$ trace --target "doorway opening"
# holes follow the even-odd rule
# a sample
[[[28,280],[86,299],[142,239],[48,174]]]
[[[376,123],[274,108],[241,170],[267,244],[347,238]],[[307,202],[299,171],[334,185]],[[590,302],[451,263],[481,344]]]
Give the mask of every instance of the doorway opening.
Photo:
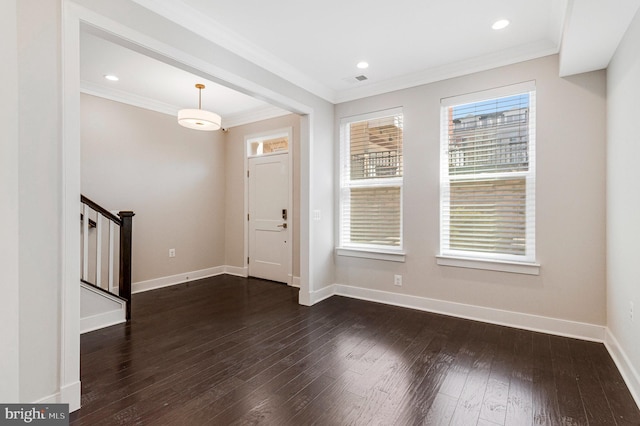
[[[79,95],[81,89],[80,66],[80,32],[87,29],[106,39],[199,76],[261,99],[301,115],[301,130],[300,135],[302,171],[300,181],[305,190],[300,204],[303,240],[300,252],[301,282],[300,303],[309,304],[310,282],[309,277],[310,265],[309,212],[310,186],[311,140],[313,117],[313,109],[310,105],[282,94],[276,88],[267,85],[259,72],[254,82],[234,73],[234,63],[224,68],[175,46],[167,44],[154,37],[149,28],[132,29],[108,18],[95,11],[78,6],[71,2],[65,2],[62,45],[63,57],[63,153],[62,157],[63,171],[62,185],[64,194],[63,209],[63,261],[62,272],[64,285],[61,293],[62,312],[60,320],[61,336],[60,376],[61,400],[70,402],[70,411],[80,408],[80,353],[79,340],[80,320],[79,316],[80,304],[78,288],[80,277],[80,255],[77,244],[80,239],[80,231],[77,223],[80,198],[80,104]],[[140,26],[145,27],[142,19]]]
[[[292,127],[263,133],[245,136],[245,215],[247,219],[245,225],[245,256],[248,275],[293,285],[293,217],[294,213],[293,190],[293,136]]]

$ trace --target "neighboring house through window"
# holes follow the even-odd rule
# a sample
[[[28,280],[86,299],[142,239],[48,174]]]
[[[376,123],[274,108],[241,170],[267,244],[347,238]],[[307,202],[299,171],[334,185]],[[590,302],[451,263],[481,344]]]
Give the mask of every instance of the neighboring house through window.
[[[483,269],[506,270],[510,272],[537,273],[535,250],[535,86],[533,82],[441,100],[441,193],[440,256],[437,263],[446,265],[478,267],[480,260],[493,263]],[[535,269],[509,268],[508,264],[532,264]],[[498,263],[507,264],[506,269],[493,267]],[[464,265],[464,258],[473,261],[468,265]]]
[[[356,252],[367,253],[361,257],[375,257],[376,252],[384,258],[384,254],[402,254],[403,241],[402,234],[403,149],[403,117],[402,112],[400,108],[346,118],[341,121],[340,189],[339,254],[352,255]]]

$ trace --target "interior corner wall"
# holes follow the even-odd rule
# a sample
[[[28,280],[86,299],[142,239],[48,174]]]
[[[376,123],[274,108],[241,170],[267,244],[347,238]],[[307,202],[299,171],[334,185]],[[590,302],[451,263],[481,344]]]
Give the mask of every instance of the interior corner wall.
[[[293,114],[252,123],[230,128],[225,135],[226,194],[225,199],[225,226],[226,230],[225,243],[226,265],[242,268],[245,264],[244,259],[244,245],[245,241],[244,230],[244,183],[245,137],[254,134],[291,127],[293,131],[291,150],[293,157],[293,209],[292,224],[293,246],[293,277],[300,277],[300,134],[300,116]]]
[[[606,321],[605,284],[605,190],[606,83],[604,70],[563,78],[558,78],[558,56],[554,55],[461,77],[336,105],[336,129],[340,118],[395,107],[402,107],[404,112],[404,160],[403,227],[406,262],[401,263],[336,256],[336,283],[345,285],[482,307],[604,326]],[[539,276],[439,266],[435,257],[439,251],[439,191],[440,99],[522,82],[536,80],[537,106],[536,233],[537,259],[541,266]],[[402,288],[393,286],[394,274],[403,274]],[[627,173],[637,173],[637,167],[630,166]],[[638,123],[636,116],[629,115],[629,122]],[[635,184],[639,179],[627,179],[627,185]],[[628,163],[638,156],[626,155]],[[336,130],[335,138],[338,144],[339,136]]]
[[[81,94],[81,188],[84,195],[111,211],[130,210],[136,212],[133,220],[132,281],[135,283],[199,271],[224,265],[225,227],[225,174],[224,137],[222,132],[203,132],[181,127],[172,116],[89,95]],[[168,253],[173,247],[177,256],[169,258]]]
[[[608,107],[607,112],[608,127],[607,142],[607,320],[609,331],[616,339],[621,351],[626,355],[629,366],[635,370],[635,382],[640,385],[640,299],[640,276],[638,272],[639,259],[637,245],[640,234],[640,169],[637,163],[640,156],[640,101],[640,13],[637,13],[611,62],[607,72]],[[630,316],[631,303],[635,308],[634,319]],[[640,392],[640,387],[635,391]]]
[[[16,2],[17,10],[18,112],[19,121],[18,184],[19,246],[17,250],[19,258],[19,398],[21,402],[32,402],[54,396],[60,392],[61,370],[61,312],[62,219],[62,110],[61,31],[62,19],[61,2],[57,0],[21,0]]]

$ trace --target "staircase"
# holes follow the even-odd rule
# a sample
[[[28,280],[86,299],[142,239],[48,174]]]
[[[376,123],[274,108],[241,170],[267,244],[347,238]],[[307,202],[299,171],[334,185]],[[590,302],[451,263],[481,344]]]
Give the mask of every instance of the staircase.
[[[82,333],[129,321],[131,317],[131,258],[132,236],[132,219],[135,214],[131,211],[120,211],[116,215],[85,196],[81,196],[81,260],[82,264],[81,275],[81,329]]]

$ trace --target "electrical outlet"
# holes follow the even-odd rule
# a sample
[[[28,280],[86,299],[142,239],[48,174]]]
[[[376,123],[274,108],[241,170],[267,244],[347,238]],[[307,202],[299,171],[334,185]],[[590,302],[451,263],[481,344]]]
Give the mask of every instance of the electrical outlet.
[[[172,258],[176,256],[176,252],[174,248],[170,248],[172,249],[169,249],[169,257]]]
[[[631,321],[635,320],[634,319],[634,304],[633,302],[629,302],[629,316]]]
[[[394,275],[394,285],[397,286],[402,286],[402,275]]]

